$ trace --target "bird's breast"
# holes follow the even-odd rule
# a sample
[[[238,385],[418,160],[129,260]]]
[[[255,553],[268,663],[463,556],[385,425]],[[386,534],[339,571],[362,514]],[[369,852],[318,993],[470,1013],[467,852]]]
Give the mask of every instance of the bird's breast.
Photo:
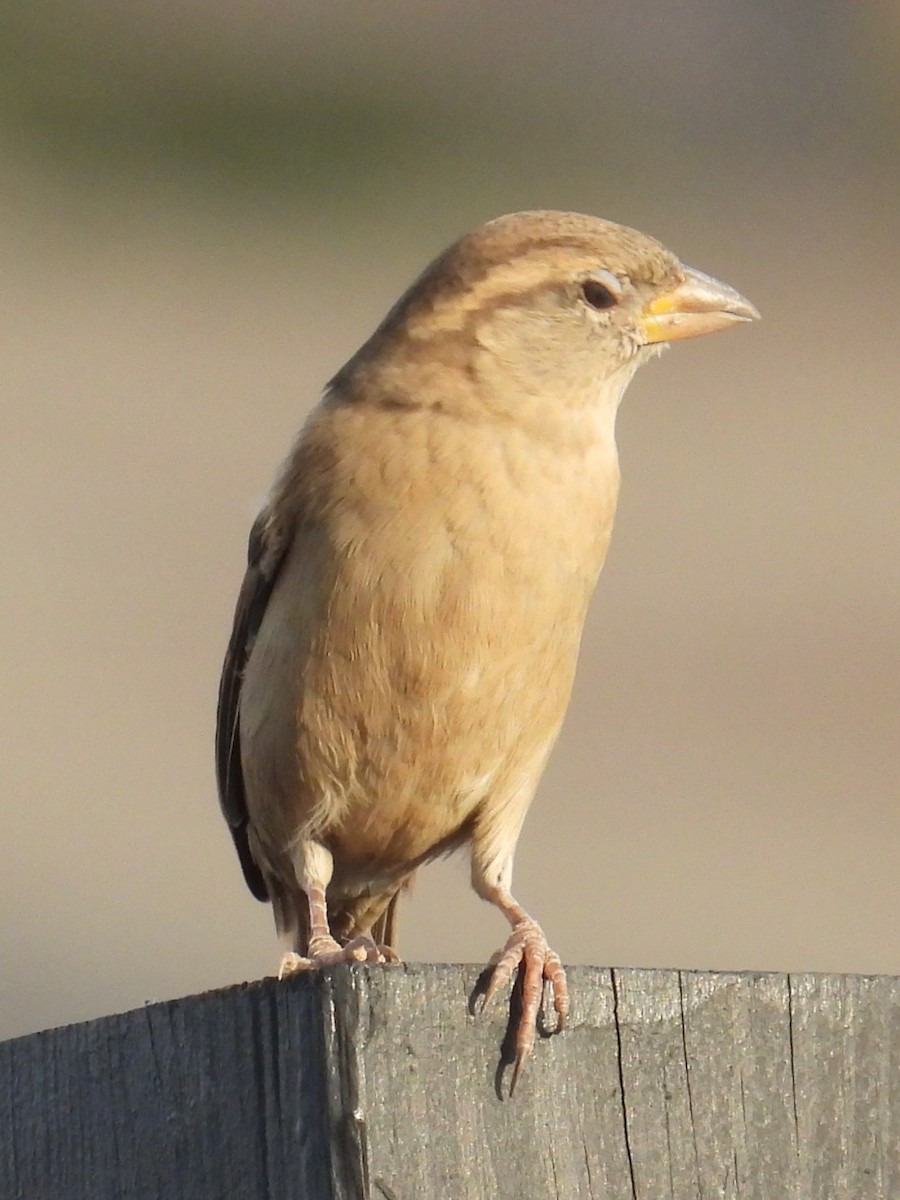
[[[305,789],[320,797],[309,817],[310,827],[328,827],[337,861],[346,864],[417,860],[451,836],[491,797],[522,784],[523,763],[542,760],[557,732],[568,700],[587,605],[609,541],[619,480],[614,445],[593,444],[568,457],[509,431],[434,430],[437,419],[393,453],[388,437],[378,458],[357,459],[355,475],[328,511],[327,537],[333,556],[329,593],[298,681],[297,712],[300,769]]]

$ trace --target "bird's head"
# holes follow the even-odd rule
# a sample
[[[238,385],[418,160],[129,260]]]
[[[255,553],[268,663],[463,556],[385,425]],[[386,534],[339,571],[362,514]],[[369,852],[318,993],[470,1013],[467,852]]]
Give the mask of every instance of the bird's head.
[[[759,316],[755,308],[733,288],[684,265],[655,239],[624,226],[582,214],[541,211],[505,215],[464,236],[436,259],[410,287],[348,367],[364,367],[369,362],[401,365],[405,378],[420,377],[420,387],[436,398],[442,390],[425,382],[457,375],[478,383],[487,403],[495,393],[505,406],[524,394],[552,396],[559,402],[581,405],[605,394],[617,402],[637,366],[669,342],[723,329]],[[429,402],[422,394],[416,404]]]

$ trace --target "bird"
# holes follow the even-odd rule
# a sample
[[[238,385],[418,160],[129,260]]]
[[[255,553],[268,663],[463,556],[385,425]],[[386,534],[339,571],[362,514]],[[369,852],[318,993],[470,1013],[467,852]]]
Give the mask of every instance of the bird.
[[[521,972],[520,1016],[514,1028],[515,1080],[533,1048],[546,985],[561,1029],[570,1009],[565,969],[538,922],[513,898],[513,861],[520,830],[568,707],[586,613],[610,540],[620,483],[614,424],[619,403],[637,368],[670,343],[752,321],[759,312],[733,288],[683,264],[656,239],[609,220],[570,212],[530,211],[501,216],[462,236],[428,266],[330,382],[300,432],[250,533],[247,564],[219,688],[215,760],[220,800],[250,892],[271,904],[282,951],[279,976],[341,963],[394,961],[397,903],[418,868],[444,853],[468,846],[473,890],[506,917],[510,935],[489,963],[484,1005]]]

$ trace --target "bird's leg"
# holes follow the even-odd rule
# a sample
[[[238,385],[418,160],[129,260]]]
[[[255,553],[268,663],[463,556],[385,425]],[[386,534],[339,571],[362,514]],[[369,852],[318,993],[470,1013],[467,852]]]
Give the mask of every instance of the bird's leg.
[[[278,974],[280,978],[299,971],[352,962],[385,962],[384,957],[370,937],[361,936],[354,938],[342,947],[332,936],[329,926],[326,893],[333,871],[332,854],[320,843],[310,840],[298,842],[293,852],[293,861],[297,881],[307,899],[309,935],[305,946],[297,946],[295,934],[290,934],[290,946],[284,950]]]
[[[509,983],[518,968],[522,969],[522,1008],[515,1036],[516,1061],[511,1086],[513,1090],[522,1068],[533,1049],[543,994],[544,979],[550,983],[557,1020],[556,1032],[562,1029],[569,1011],[569,997],[565,971],[559,957],[551,948],[541,927],[518,903],[511,894],[512,853],[507,856],[501,867],[479,863],[477,848],[473,858],[473,885],[477,893],[500,910],[510,923],[512,930],[503,948],[493,955],[489,962],[491,973],[482,1004],[482,1010],[500,989]]]

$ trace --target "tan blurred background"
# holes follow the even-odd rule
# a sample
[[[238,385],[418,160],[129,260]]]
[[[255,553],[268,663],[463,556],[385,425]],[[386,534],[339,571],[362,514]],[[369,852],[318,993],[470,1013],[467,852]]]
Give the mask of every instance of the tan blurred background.
[[[0,821],[0,1037],[267,974],[278,958],[268,910],[246,892],[215,797],[212,758],[215,693],[251,520],[290,438],[321,387],[425,262],[455,235],[497,213],[527,207],[575,208],[634,224],[749,295],[765,314],[761,326],[674,349],[633,384],[619,421],[623,490],[616,535],[589,623],[573,709],[519,846],[517,888],[568,962],[898,973],[900,473],[900,11],[897,4],[699,0],[445,3],[36,0],[0,6],[0,213],[2,322],[3,764]],[[505,935],[501,920],[471,895],[463,858],[427,869],[404,918],[402,948],[411,959],[483,960]]]

